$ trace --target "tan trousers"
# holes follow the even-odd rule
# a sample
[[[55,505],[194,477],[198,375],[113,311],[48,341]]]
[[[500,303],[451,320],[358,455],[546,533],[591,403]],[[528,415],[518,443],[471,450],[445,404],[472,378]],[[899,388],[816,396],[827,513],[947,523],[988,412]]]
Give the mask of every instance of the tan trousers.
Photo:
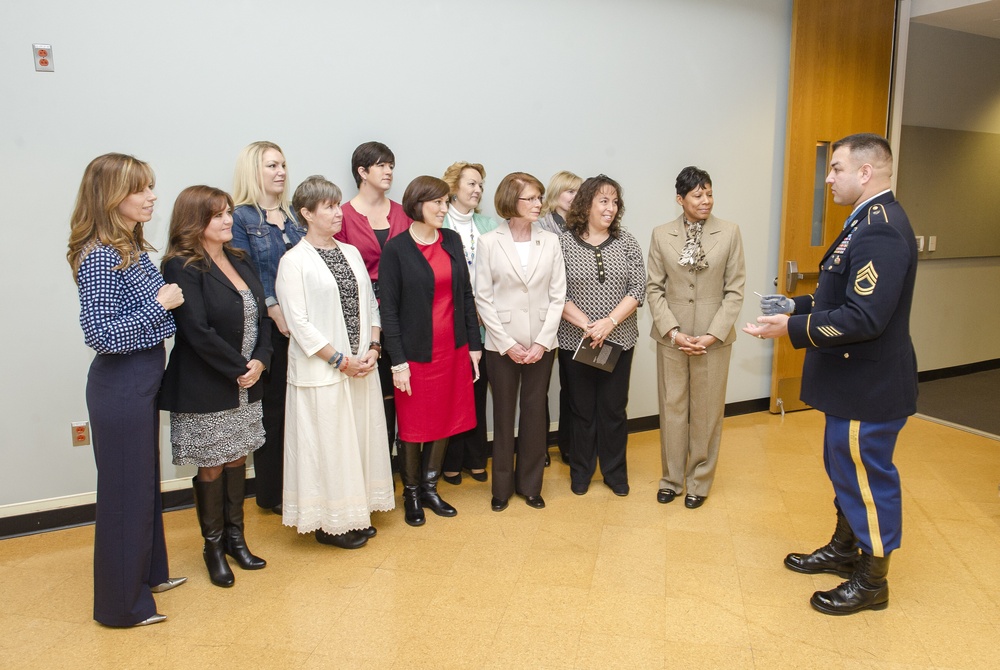
[[[712,485],[718,457],[725,403],[726,390],[732,347],[715,345],[704,356],[688,356],[674,347],[657,343],[657,363],[662,473],[659,488],[707,497]]]

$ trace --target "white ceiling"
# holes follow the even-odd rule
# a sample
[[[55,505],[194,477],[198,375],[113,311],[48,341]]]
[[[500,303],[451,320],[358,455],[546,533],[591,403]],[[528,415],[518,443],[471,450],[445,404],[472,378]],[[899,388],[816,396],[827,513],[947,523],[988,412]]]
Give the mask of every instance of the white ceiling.
[[[989,0],[951,9],[912,17],[910,21],[923,24],[1000,39],[1000,0]]]

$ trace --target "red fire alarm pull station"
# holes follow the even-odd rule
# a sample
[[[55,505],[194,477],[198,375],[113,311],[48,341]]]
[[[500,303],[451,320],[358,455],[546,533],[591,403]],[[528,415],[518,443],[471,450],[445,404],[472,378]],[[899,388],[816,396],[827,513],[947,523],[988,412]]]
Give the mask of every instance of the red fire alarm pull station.
[[[32,44],[35,70],[39,72],[54,72],[54,64],[51,44]]]

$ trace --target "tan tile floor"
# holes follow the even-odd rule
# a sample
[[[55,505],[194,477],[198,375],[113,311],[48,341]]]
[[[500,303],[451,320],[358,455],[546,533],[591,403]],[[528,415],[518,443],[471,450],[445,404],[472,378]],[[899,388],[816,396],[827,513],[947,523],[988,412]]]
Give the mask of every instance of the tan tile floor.
[[[837,619],[813,612],[807,602],[812,591],[836,586],[837,576],[800,576],[781,567],[785,553],[812,549],[827,541],[833,527],[832,492],[821,463],[822,415],[811,411],[781,417],[757,414],[726,419],[719,473],[711,496],[701,510],[687,510],[679,500],[665,507],[654,502],[659,472],[658,433],[633,434],[629,448],[631,495],[618,499],[597,479],[585,497],[571,495],[567,469],[556,456],[545,480],[546,510],[534,510],[515,498],[504,513],[491,512],[489,485],[466,479],[458,488],[442,483],[443,495],[460,510],[454,520],[429,516],[424,528],[406,527],[400,510],[374,518],[380,533],[363,549],[351,552],[323,546],[280,525],[278,518],[248,503],[248,537],[252,548],[270,561],[265,571],[237,572],[237,584],[229,590],[211,587],[201,561],[199,532],[192,509],[165,515],[173,574],[190,576],[189,584],[156,598],[168,622],[143,629],[105,629],[90,620],[92,526],[0,541],[0,668],[503,668],[1000,668],[1000,443],[915,418],[908,423],[896,452],[904,488],[904,546],[892,559],[890,608]]]

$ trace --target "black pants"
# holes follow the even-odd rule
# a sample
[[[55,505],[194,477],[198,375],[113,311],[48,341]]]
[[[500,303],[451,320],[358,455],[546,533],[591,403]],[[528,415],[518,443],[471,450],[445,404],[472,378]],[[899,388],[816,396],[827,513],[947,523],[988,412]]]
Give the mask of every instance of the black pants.
[[[167,582],[169,572],[162,518],[159,459],[159,416],[157,396],[164,369],[165,351],[162,345],[153,349],[122,355],[99,355],[93,360],[88,377],[86,394],[98,476],[94,549],[94,620],[109,626],[129,626],[149,618],[158,611],[149,587]]]
[[[477,424],[474,428],[451,437],[448,446],[443,465],[443,472],[458,472],[465,468],[471,470],[485,469],[489,455],[487,441],[486,408],[488,385],[487,358],[484,354],[479,363],[480,378],[474,383],[474,396]]]
[[[483,355],[489,360],[494,412],[494,433],[492,493],[495,498],[506,500],[515,492],[527,496],[537,496],[541,493],[546,447],[547,427],[545,423],[548,385],[554,356],[553,352],[546,352],[538,362],[527,365],[518,364],[507,356],[488,350]],[[521,409],[518,424],[517,454],[515,467],[514,424],[518,403]]]
[[[270,508],[282,504],[285,408],[289,341],[272,322],[271,340],[273,349],[270,366],[263,376],[263,395],[262,402],[263,424],[265,431],[265,444],[253,453],[257,505],[263,508]]]
[[[559,360],[561,367],[565,365],[572,416],[572,450],[570,454],[571,480],[573,484],[589,485],[599,461],[604,481],[611,486],[628,484],[626,451],[628,435],[627,424],[627,408],[631,365],[634,349],[623,351],[613,371],[607,372],[572,360],[573,351],[559,350]]]

